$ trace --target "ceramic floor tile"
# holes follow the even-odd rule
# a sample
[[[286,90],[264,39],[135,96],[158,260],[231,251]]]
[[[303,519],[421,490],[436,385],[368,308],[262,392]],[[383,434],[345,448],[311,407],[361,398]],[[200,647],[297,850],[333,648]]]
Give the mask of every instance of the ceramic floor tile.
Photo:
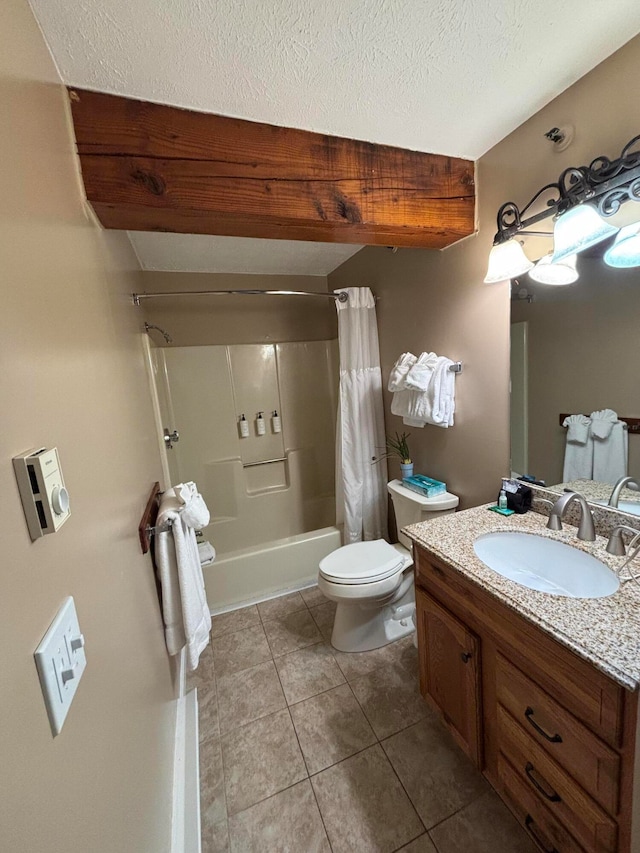
[[[220,733],[216,686],[214,682],[210,682],[198,688],[198,716],[199,738],[200,742],[210,737],[219,735]]]
[[[223,755],[227,807],[229,814],[237,813],[305,778],[307,774],[305,766],[288,710],[283,710],[254,722],[223,736],[221,740]]]
[[[286,703],[274,662],[270,660],[248,669],[222,676],[217,679],[218,710],[220,731],[225,733],[260,718],[286,707]]]
[[[316,606],[310,605],[310,611],[322,635],[326,642],[330,643],[337,604],[331,601],[326,601]]]
[[[290,594],[285,595],[262,602],[257,605],[260,616],[263,622],[273,619],[281,618],[291,613],[308,609],[300,593],[295,592]]]
[[[293,612],[281,618],[265,622],[263,626],[274,658],[313,644],[320,642],[322,638],[316,625],[310,613],[305,607],[304,611]]]
[[[257,607],[252,605],[223,613],[212,617],[212,628],[211,635],[213,639],[223,635],[255,626],[260,624],[260,619]]]
[[[434,714],[430,710],[428,716],[417,724],[383,741],[382,746],[418,812],[427,829],[444,820],[488,791],[488,785]]]
[[[426,833],[407,845],[402,847],[397,853],[438,853],[438,851]],[[471,852],[461,847],[457,853],[469,853]]]
[[[400,666],[385,666],[351,682],[352,688],[363,710],[379,739],[385,738],[417,722],[427,714],[429,709],[420,693],[417,678]]]
[[[495,792],[491,791],[434,828],[430,834],[440,853],[458,853],[463,850],[467,853],[534,853],[538,850],[524,830],[517,822]]]
[[[336,663],[330,648],[324,644],[315,644],[275,659],[275,663],[288,704],[294,704],[345,682],[344,676]]]
[[[349,653],[341,652],[334,649],[334,656],[346,679],[350,682],[383,666],[389,662],[389,656],[388,647],[383,647],[372,651]]]
[[[309,780],[305,780],[233,816],[229,822],[231,849],[232,853],[330,853],[330,848],[314,795]]]
[[[314,774],[376,743],[376,737],[360,708],[348,684],[343,685],[306,700],[289,708],[309,773]]]
[[[304,600],[306,605],[310,608],[326,603],[328,600],[316,585],[300,591],[301,596]]]
[[[228,826],[227,820],[223,820],[216,824],[212,827],[205,830],[203,826],[201,835],[202,847],[202,853],[229,853],[230,849]]]
[[[227,818],[224,784],[224,775],[220,742],[219,738],[214,737],[201,741],[199,754],[200,782],[201,823],[203,836],[212,832],[215,825]]]
[[[390,853],[423,833],[424,829],[420,820],[379,745],[376,745],[316,775],[311,780],[329,838],[334,853]]]
[[[415,675],[416,680],[418,680],[419,671],[418,652],[413,640],[413,635],[410,635],[400,640],[386,646],[381,650],[381,654],[387,665],[401,666],[409,672]]]
[[[213,654],[216,676],[220,677],[227,674],[249,668],[272,658],[271,652],[262,625],[256,626],[227,634],[212,640]]]

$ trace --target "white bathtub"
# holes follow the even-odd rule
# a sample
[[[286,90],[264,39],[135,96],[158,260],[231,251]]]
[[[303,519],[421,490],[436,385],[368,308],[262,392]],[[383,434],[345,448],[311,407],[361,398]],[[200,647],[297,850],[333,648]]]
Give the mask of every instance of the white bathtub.
[[[208,603],[212,613],[218,613],[242,605],[266,599],[275,595],[309,586],[316,581],[320,560],[341,546],[341,535],[338,527],[327,527],[321,529],[277,540],[253,547],[226,553],[218,557],[212,565],[203,568]]]

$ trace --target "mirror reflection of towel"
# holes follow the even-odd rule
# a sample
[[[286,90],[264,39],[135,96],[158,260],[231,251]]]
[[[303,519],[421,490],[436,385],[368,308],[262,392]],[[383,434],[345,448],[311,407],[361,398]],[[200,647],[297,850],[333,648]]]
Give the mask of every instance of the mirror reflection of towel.
[[[592,479],[593,469],[593,443],[590,438],[590,419],[583,414],[575,414],[567,417],[563,422],[563,426],[567,427],[563,474],[563,482],[569,482],[578,479]]]
[[[615,484],[619,478],[628,475],[628,428],[626,423],[618,420],[617,413],[610,409],[606,409],[591,413],[591,433],[593,449],[593,466],[592,479],[601,482]]]

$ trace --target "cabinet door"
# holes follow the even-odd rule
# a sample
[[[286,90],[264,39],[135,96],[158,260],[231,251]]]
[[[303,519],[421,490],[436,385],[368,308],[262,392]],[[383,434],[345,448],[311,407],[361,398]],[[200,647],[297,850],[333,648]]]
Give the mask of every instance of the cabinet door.
[[[481,739],[480,734],[479,640],[465,625],[418,588],[416,592],[418,620],[418,639],[420,662],[420,684],[423,695],[439,709],[458,743],[476,764],[480,766]]]

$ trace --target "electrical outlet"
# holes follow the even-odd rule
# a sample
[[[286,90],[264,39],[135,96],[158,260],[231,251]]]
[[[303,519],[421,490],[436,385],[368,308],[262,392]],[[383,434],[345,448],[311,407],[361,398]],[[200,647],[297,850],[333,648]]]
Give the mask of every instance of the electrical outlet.
[[[35,651],[34,655],[50,723],[54,737],[60,733],[86,665],[86,658],[84,648],[84,638],[80,630],[73,598],[68,596],[51,625]]]

